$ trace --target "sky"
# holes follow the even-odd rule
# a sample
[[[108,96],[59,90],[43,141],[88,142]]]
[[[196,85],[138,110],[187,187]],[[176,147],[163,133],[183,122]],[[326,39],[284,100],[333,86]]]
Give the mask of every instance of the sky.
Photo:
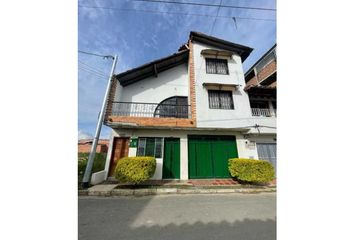
[[[248,46],[255,49],[243,64],[245,72],[268,50],[276,43],[276,11],[268,11],[198,6],[145,2],[130,0],[78,0],[78,49],[82,51],[96,53],[104,55],[118,55],[118,62],[115,70],[116,74],[149,62],[175,53],[181,45],[187,42],[190,31],[197,31],[229,41]],[[78,139],[92,138],[95,132],[98,116],[103,99],[113,60],[90,55],[78,53]],[[270,8],[276,8],[276,0],[271,0],[175,0],[173,1],[212,4],[220,4],[225,5]],[[103,125],[100,138],[109,138],[111,129]],[[179,14],[169,14],[160,12],[171,12]],[[236,24],[231,18],[236,16]],[[216,15],[228,17],[215,18]],[[270,19],[274,21],[260,20],[258,19]],[[183,15],[178,13],[189,14],[193,15]]]

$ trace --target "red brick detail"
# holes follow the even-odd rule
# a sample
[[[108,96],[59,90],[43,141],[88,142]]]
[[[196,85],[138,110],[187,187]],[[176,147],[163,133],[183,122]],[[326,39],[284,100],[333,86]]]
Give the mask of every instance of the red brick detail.
[[[258,83],[262,81],[268,77],[273,73],[275,72],[277,68],[277,64],[276,61],[273,60],[272,62],[267,65],[267,66],[260,70],[257,74],[257,76],[255,76],[248,81],[245,88],[246,90],[251,85],[258,85]],[[273,84],[269,85],[271,86],[276,86],[276,82],[275,85]]]
[[[260,72],[258,72],[258,82],[260,82],[265,79],[269,76],[274,72],[276,71],[276,61],[272,61],[272,62],[267,65],[267,66],[260,70]]]
[[[194,123],[196,123],[196,103],[195,84],[195,72],[194,59],[194,55],[193,44],[191,40],[190,39],[188,43],[189,49],[189,77],[190,95],[191,114],[191,118],[192,118]]]
[[[117,122],[124,123],[131,123],[136,124],[139,126],[155,126],[176,127],[195,127],[195,120],[191,119],[170,118],[161,118],[141,117],[121,116],[109,116],[108,119],[109,121],[115,123],[113,122],[119,123]]]
[[[111,87],[108,96],[107,104],[105,117],[105,121],[107,121],[109,115],[110,116],[112,113],[112,103],[114,100],[117,84],[118,80],[115,78],[113,78],[111,83]]]

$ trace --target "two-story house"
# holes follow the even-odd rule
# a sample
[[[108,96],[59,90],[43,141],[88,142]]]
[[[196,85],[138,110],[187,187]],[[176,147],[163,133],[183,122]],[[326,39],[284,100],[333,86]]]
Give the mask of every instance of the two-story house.
[[[253,106],[253,97],[258,98],[256,91],[245,89],[246,85],[242,64],[254,49],[197,32],[191,32],[187,43],[180,47],[176,53],[116,75],[111,86],[105,119],[105,125],[110,126],[112,130],[105,169],[105,179],[112,176],[118,160],[125,156],[156,156],[157,166],[153,179],[176,179],[229,178],[228,165],[228,158],[241,157],[258,159],[257,144],[275,143],[275,114],[255,114],[254,109],[264,109],[257,105]],[[273,95],[269,98],[263,95],[259,98],[265,101],[275,101]]]

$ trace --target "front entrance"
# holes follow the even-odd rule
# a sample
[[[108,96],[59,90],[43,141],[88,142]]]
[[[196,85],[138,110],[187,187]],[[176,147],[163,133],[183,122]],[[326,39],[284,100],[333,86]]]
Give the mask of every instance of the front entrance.
[[[199,136],[193,135],[188,137],[188,147],[189,177],[190,179],[207,178],[229,178],[231,177],[228,170],[228,159],[238,157],[236,145],[236,141],[235,136],[213,136],[201,135]]]
[[[180,177],[180,139],[178,138],[165,138],[164,143],[164,147],[163,168],[163,179],[179,179]]]
[[[108,176],[110,177],[114,175],[114,172],[119,159],[128,156],[129,146],[129,138],[127,137],[115,137],[113,142],[112,155],[111,153],[110,163],[109,172]]]

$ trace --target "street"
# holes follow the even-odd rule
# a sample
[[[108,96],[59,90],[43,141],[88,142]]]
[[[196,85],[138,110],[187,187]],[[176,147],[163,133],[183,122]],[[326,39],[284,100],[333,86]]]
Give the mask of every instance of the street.
[[[236,194],[162,195],[139,197],[79,197],[79,240],[107,240],[164,239],[204,239],[263,240],[276,240],[276,193],[263,193],[261,194]]]

